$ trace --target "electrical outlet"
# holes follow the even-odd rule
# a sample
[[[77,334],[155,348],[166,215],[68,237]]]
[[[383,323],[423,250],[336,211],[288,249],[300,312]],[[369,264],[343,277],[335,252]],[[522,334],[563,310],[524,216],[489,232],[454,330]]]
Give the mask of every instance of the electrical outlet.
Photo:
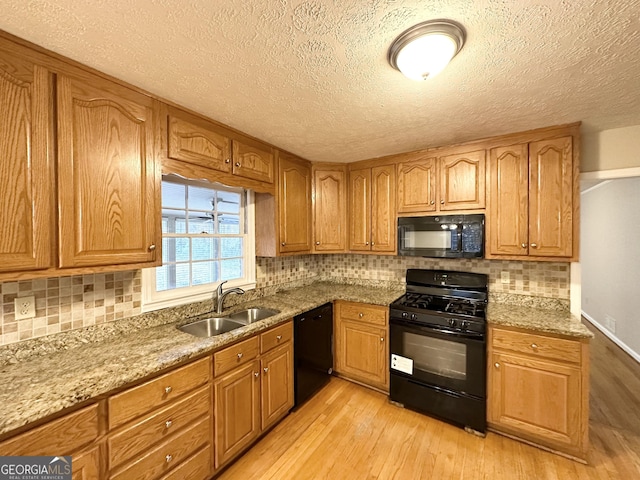
[[[612,317],[609,315],[605,315],[605,328],[606,328],[610,331],[615,334],[616,330],[616,320]]]
[[[509,271],[501,271],[500,275],[501,283],[504,284],[509,284],[510,282],[510,278]]]
[[[17,320],[33,318],[36,316],[35,301],[35,296],[28,296],[26,297],[19,297],[14,300],[15,314],[15,319]]]

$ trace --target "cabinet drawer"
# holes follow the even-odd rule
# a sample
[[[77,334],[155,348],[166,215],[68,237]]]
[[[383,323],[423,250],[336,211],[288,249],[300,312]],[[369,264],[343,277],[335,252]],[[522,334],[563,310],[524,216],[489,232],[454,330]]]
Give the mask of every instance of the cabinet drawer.
[[[339,314],[342,320],[343,319],[383,326],[387,324],[388,313],[388,309],[387,307],[347,302],[339,302]]]
[[[520,332],[510,331],[494,328],[492,331],[492,346],[494,349],[507,350],[530,355],[538,357],[575,363],[581,363],[581,346],[580,342],[571,340],[539,335]]]
[[[99,433],[98,420],[98,403],[90,406],[43,425],[0,443],[0,456],[34,456],[57,455],[69,455],[82,446],[97,438]]]
[[[279,326],[260,335],[260,351],[262,354],[292,339],[293,333],[292,323],[290,321],[284,325]]]
[[[143,480],[157,479],[171,470],[185,460],[201,447],[210,443],[211,429],[212,422],[209,415],[201,421],[157,446],[139,457],[124,468],[110,475],[110,480],[128,480],[132,479]]]
[[[154,379],[109,398],[109,428],[114,428],[155,408],[161,406],[209,381],[210,377],[210,358],[205,358]]]
[[[182,480],[186,479],[193,480],[204,480],[210,478],[211,474],[211,467],[212,449],[210,445],[208,445],[185,461],[165,476],[163,476],[161,480]]]
[[[216,376],[223,374],[237,367],[253,360],[259,355],[259,346],[260,342],[258,336],[255,336],[234,345],[226,348],[214,354],[214,372]]]
[[[211,403],[210,390],[208,385],[193,393],[174,402],[169,406],[158,411],[116,434],[111,436],[108,441],[110,467],[112,468],[137,455],[151,446],[179,431],[188,424],[208,414]]]

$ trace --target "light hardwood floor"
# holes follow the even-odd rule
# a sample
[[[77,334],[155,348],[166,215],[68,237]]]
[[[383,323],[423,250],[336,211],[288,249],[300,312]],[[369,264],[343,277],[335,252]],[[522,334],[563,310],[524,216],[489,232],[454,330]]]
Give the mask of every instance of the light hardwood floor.
[[[319,479],[344,480],[392,479],[405,480],[423,479],[506,480],[640,479],[640,367],[599,333],[591,344],[591,393],[589,465],[584,465],[490,432],[484,439],[466,433],[462,430],[431,418],[389,404],[385,395],[337,378],[299,410],[292,413],[239,460],[219,476],[220,480],[250,479],[255,480]]]

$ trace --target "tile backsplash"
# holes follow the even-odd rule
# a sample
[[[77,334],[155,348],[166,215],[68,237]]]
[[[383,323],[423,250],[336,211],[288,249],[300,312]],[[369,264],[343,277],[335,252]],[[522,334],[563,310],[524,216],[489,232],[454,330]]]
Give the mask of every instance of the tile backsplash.
[[[265,294],[273,293],[278,289],[304,284],[317,280],[340,280],[350,282],[369,280],[385,283],[403,283],[407,268],[422,268],[470,271],[489,275],[491,293],[507,293],[570,300],[570,263],[526,262],[462,259],[451,260],[371,255],[339,254],[335,255],[310,255],[276,258],[257,257],[256,262],[256,288]],[[133,271],[8,282],[0,284],[0,296],[2,307],[0,314],[0,346],[65,331],[124,319],[141,313],[141,270]],[[36,299],[36,318],[15,321],[14,298],[33,295]]]

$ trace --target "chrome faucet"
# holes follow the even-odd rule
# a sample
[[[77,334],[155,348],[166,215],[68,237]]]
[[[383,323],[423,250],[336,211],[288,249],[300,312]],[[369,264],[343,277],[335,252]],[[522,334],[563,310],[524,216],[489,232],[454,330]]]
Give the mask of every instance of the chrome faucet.
[[[227,290],[223,292],[223,284],[228,282],[223,280],[218,286],[215,293],[214,300],[216,307],[216,314],[222,314],[224,300],[228,294],[234,293],[239,294],[243,294],[246,292],[240,288],[232,288]]]

